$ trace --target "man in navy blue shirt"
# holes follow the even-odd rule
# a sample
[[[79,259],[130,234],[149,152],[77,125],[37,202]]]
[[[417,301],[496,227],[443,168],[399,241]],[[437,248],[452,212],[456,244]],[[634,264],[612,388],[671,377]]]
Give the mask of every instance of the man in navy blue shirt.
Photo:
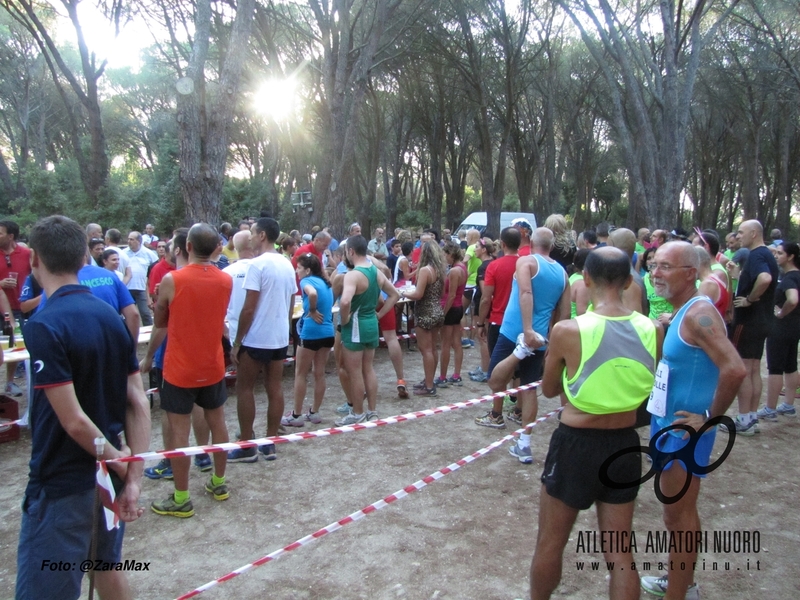
[[[107,531],[102,513],[94,513],[96,457],[95,438],[104,439],[99,459],[111,460],[148,450],[151,418],[136,359],[136,344],[113,308],[91,294],[90,289],[79,284],[78,273],[85,263],[86,237],[80,225],[61,215],[40,220],[30,232],[31,265],[34,275],[48,295],[48,304],[27,322],[24,332],[31,359],[34,394],[30,409],[32,445],[29,480],[25,493],[18,551],[16,599],[79,598],[82,572],[74,566],[89,558],[92,526],[97,518],[98,528],[96,559],[107,562],[119,562],[125,526]],[[121,521],[130,523],[144,512],[138,505],[143,463],[107,463],[116,489]],[[96,571],[94,580],[102,598],[129,598],[131,594],[123,571]],[[49,560],[74,565],[70,570],[42,568]]]

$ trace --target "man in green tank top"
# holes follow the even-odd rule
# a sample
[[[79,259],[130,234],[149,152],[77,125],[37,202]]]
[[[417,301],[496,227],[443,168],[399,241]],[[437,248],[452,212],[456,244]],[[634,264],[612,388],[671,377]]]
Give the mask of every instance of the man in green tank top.
[[[560,321],[552,329],[541,388],[546,397],[560,396],[564,407],[558,427],[552,436],[541,480],[537,543],[531,566],[531,600],[548,599],[560,583],[564,549],[579,512],[597,504],[598,530],[618,534],[613,542],[603,549],[605,560],[628,565],[632,562],[630,536],[637,487],[621,490],[605,485],[600,479],[600,468],[607,458],[624,449],[641,445],[635,429],[636,410],[653,386],[656,363],[660,356],[663,333],[660,324],[625,307],[623,292],[631,283],[630,258],[614,246],[593,250],[586,259],[584,275],[594,310],[574,319]],[[609,598],[624,600],[639,599],[639,583],[636,571],[619,569],[610,572]],[[635,481],[641,478],[641,457],[628,453],[613,462],[616,481]]]
[[[377,381],[373,366],[374,354],[379,342],[379,320],[390,310],[394,310],[394,306],[399,298],[399,292],[391,283],[367,258],[367,240],[358,234],[347,239],[344,259],[348,267],[353,266],[344,276],[342,295],[339,303],[341,324],[342,361],[349,378],[349,396],[353,403],[352,411],[334,423],[338,426],[350,425],[376,419]],[[380,291],[386,292],[387,297],[380,311],[376,313]],[[364,411],[364,398],[366,392],[368,411]]]

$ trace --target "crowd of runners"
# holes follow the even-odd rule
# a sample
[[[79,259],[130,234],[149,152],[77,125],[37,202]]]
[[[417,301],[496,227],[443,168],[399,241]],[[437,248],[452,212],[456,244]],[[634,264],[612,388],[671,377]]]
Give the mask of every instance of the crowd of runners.
[[[467,375],[495,391],[539,381],[546,397],[561,396],[564,408],[547,452],[537,456],[543,467],[537,543],[530,574],[532,599],[549,598],[560,581],[562,552],[579,511],[595,505],[602,530],[631,531],[637,486],[613,486],[641,478],[641,457],[632,455],[606,463],[615,452],[640,444],[636,428],[647,424],[661,454],[653,458],[663,496],[680,498],[664,505],[665,527],[671,531],[701,530],[697,505],[703,475],[672,456],[690,442],[697,466],[709,465],[719,420],[738,397],[737,418],[719,424],[724,436],[758,434],[760,421],[794,417],[800,325],[800,247],[772,230],[768,246],[760,222],[746,221],[724,238],[714,229],[633,231],[603,223],[582,232],[571,231],[564,216],[553,214],[539,228],[519,217],[494,240],[475,228],[452,237],[449,232],[396,230],[389,240],[380,226],[366,237],[355,222],[340,240],[327,228],[282,233],[279,222],[267,216],[217,228],[202,223],[158,236],[153,225],[128,233],[126,249],[119,231],[51,216],[34,225],[25,244],[14,222],[0,220],[1,284],[12,325],[20,323],[31,358],[27,370],[32,453],[19,542],[17,598],[79,597],[81,572],[41,572],[30,567],[56,547],[68,560],[88,557],[92,521],[95,459],[109,460],[150,449],[150,408],[140,376],[147,373],[158,390],[164,448],[180,447],[228,442],[226,380],[236,375],[237,439],[255,439],[257,383],[266,390],[266,435],[324,422],[328,361],[334,361],[345,403],[335,406],[337,427],[377,420],[381,387],[372,364],[381,340],[387,346],[396,378],[391,394],[436,396],[440,388],[462,385],[463,349],[477,346],[481,362]],[[172,481],[170,494],[149,506],[158,515],[188,518],[195,514],[189,490],[190,457],[162,461],[144,470],[141,463],[109,463],[123,522],[142,516],[138,504],[141,476]],[[530,426],[539,412],[536,387],[497,400],[475,425],[500,429],[509,421],[525,427],[508,452],[522,464],[534,463]],[[633,571],[611,573],[610,598],[638,598],[641,589],[666,598],[700,598],[691,570],[640,579]],[[277,459],[275,444],[195,456],[195,468],[209,476],[203,489],[218,501],[229,499],[226,463]],[[407,387],[399,334],[412,333],[422,361],[423,380]],[[97,572],[94,580],[102,597],[125,598],[131,594],[122,572]],[[98,559],[119,562],[124,526],[111,532],[100,526]],[[293,396],[286,411],[282,382],[288,356],[295,358]],[[8,363],[6,392],[18,397],[25,393],[14,379],[25,374]],[[153,325],[143,360],[136,359],[140,325]],[[64,533],[54,525],[61,518],[85,524],[81,534]],[[766,400],[762,407],[761,360],[766,346],[768,377]],[[605,559],[630,562],[630,553],[615,547]],[[675,551],[669,559],[691,563],[697,554]]]

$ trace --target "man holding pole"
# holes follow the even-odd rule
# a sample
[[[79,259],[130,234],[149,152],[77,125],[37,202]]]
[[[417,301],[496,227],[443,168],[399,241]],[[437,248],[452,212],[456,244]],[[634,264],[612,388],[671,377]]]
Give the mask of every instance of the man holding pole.
[[[117,313],[78,282],[78,272],[85,263],[86,240],[84,231],[77,223],[61,215],[41,219],[30,231],[31,269],[48,296],[47,305],[27,322],[24,333],[31,358],[34,393],[30,411],[32,445],[29,479],[23,502],[17,564],[16,600],[48,598],[79,598],[83,572],[76,566],[89,557],[93,522],[100,520],[94,554],[99,561],[119,562],[125,525],[107,531],[104,517],[94,510],[96,459],[111,460],[148,450],[150,429],[149,407],[139,372],[135,342]],[[144,511],[138,505],[143,462],[113,463],[108,463],[123,522],[135,521]],[[132,595],[123,571],[97,571],[93,580],[101,597],[127,599]],[[74,565],[70,570],[46,567],[51,562]],[[95,439],[102,440],[102,450],[98,455]]]

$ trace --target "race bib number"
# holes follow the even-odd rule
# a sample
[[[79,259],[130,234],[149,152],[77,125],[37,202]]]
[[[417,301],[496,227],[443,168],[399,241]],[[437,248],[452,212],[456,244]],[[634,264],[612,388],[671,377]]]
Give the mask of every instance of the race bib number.
[[[649,398],[647,408],[648,412],[658,417],[666,417],[666,412],[667,398],[669,371],[668,365],[662,360],[657,366],[654,385]]]

